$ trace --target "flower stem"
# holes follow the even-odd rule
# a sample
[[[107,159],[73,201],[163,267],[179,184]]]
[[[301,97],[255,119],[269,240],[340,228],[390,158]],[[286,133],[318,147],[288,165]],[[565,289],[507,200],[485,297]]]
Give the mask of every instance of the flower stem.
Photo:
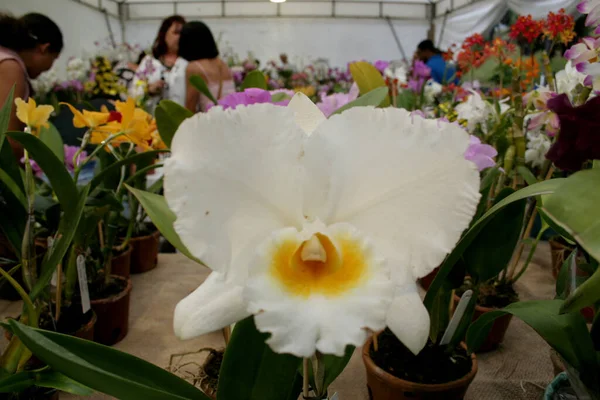
[[[309,359],[304,357],[303,362],[303,396],[304,398],[308,398],[309,394],[309,367],[308,369],[309,363]]]
[[[511,283],[515,283],[524,273],[527,269],[530,264],[538,244],[542,236],[545,232],[547,228],[545,229],[540,229],[536,238],[529,251],[528,256],[525,263],[523,267],[515,277],[511,277]]]
[[[35,253],[34,240],[34,234],[33,230],[35,222],[34,210],[35,188],[35,183],[29,157],[28,151],[25,148],[24,152],[25,168],[25,189],[27,200],[27,217],[22,245],[22,272],[25,284],[28,289],[31,290],[35,284],[37,274]]]

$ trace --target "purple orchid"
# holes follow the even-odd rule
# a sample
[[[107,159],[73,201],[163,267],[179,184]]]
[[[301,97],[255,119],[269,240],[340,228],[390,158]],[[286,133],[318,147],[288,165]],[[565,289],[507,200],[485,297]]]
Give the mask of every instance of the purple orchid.
[[[431,69],[423,62],[419,60],[414,63],[413,70],[413,77],[418,77],[422,78],[427,79],[431,76]]]
[[[498,155],[497,150],[493,147],[489,145],[481,143],[480,139],[475,136],[471,135],[470,138],[470,143],[464,155],[465,159],[466,159],[475,163],[479,171],[492,167],[496,165],[496,161],[492,158]]]
[[[279,106],[285,106],[289,103],[290,99],[286,99],[278,102],[273,103],[272,98],[273,94],[282,93],[282,92],[286,94],[291,98],[294,93],[288,90],[278,90],[271,92],[257,88],[249,88],[241,92],[233,93],[219,100],[218,105],[223,107],[223,109],[234,109],[239,106],[245,106],[253,104],[266,103],[272,103]],[[211,104],[208,108],[212,108]]]
[[[341,107],[353,101],[358,98],[359,94],[359,90],[357,85],[353,84],[351,88],[349,93],[335,93],[331,95],[327,96],[325,93],[321,93],[321,101],[316,105],[326,117],[328,117]]]
[[[68,171],[70,172],[74,172],[75,167],[81,163],[87,156],[87,152],[83,151],[78,155],[77,160],[75,160],[76,164],[73,164],[73,160],[79,148],[78,146],[74,146],[64,145],[64,161]]]
[[[598,25],[600,22],[600,0],[583,0],[577,5],[577,9],[580,13],[584,14],[588,14],[585,25],[588,26],[596,26],[594,34],[600,34],[600,28]]]
[[[375,61],[374,64],[373,64],[378,71],[383,74],[386,68],[389,66],[390,62],[382,60],[379,60]]]
[[[425,83],[425,79],[420,77],[418,78],[410,78],[407,84],[407,87],[412,91],[416,93],[421,93],[424,85]]]

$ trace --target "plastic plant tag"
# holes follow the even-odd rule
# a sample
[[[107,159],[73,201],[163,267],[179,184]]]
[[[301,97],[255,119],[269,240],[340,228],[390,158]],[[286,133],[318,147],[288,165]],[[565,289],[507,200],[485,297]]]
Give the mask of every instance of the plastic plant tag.
[[[85,257],[80,254],[77,258],[77,268],[78,276],[82,307],[82,311],[84,314],[91,309],[88,287],[87,277],[85,265]]]
[[[463,316],[466,310],[468,304],[473,294],[473,290],[468,290],[463,293],[457,306],[453,316],[449,323],[447,328],[440,342],[440,345],[445,345],[449,343],[454,335]]]
[[[329,400],[339,400],[339,396],[337,392],[335,393],[331,396]]]

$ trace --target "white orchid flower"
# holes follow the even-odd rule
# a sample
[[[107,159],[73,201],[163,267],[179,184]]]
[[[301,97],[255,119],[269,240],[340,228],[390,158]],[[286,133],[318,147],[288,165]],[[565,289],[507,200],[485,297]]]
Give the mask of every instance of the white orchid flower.
[[[253,314],[258,330],[271,333],[268,343],[275,352],[308,357],[318,352],[342,355],[346,345],[362,346],[370,331],[379,331],[387,325],[410,350],[417,354],[425,345],[429,331],[429,318],[414,281],[432,271],[455,245],[474,214],[479,198],[479,176],[475,165],[463,157],[470,138],[460,126],[412,117],[405,109],[356,107],[327,119],[305,95],[297,94],[288,107],[260,104],[228,110],[216,108],[183,121],[175,136],[165,170],[165,196],[176,217],[175,229],[192,254],[205,262],[213,271],[205,282],[177,305],[174,318],[174,331],[182,340],[217,330]]]
[[[568,61],[565,66],[565,69],[560,71],[556,74],[556,82],[557,92],[560,94],[565,93],[569,96],[570,100],[573,100],[576,91],[576,87],[579,85],[585,86],[586,75],[578,71],[573,65],[571,61]]]
[[[551,146],[551,142],[545,133],[537,131],[531,131],[527,133],[528,142],[527,143],[527,149],[525,153],[525,159],[526,163],[530,164],[534,167],[541,167],[546,160],[545,156],[549,150]]]
[[[487,127],[486,124],[487,119],[495,112],[493,105],[483,99],[479,93],[475,91],[471,91],[471,93],[466,100],[456,106],[455,108],[459,120],[467,120],[467,129],[470,133],[474,132],[478,125],[480,124],[485,133]]]

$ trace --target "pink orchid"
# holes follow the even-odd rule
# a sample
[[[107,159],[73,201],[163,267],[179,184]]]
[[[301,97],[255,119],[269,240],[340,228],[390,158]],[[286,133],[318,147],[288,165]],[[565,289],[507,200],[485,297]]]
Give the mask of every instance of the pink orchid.
[[[492,158],[498,155],[497,150],[492,146],[486,144],[482,144],[479,138],[475,136],[471,135],[470,138],[470,142],[469,146],[465,152],[464,158],[475,163],[479,171],[492,167],[496,165],[496,161]]]
[[[586,21],[586,26],[597,26],[595,34],[600,34],[600,27],[598,27],[600,20],[600,0],[583,0],[578,4],[577,9],[580,13],[584,14],[588,14]]]
[[[335,93],[328,96],[324,94],[326,93],[321,93],[321,101],[315,105],[317,106],[326,117],[328,117],[341,107],[353,101],[358,98],[359,94],[359,90],[357,85],[353,84],[351,88],[349,93]]]

